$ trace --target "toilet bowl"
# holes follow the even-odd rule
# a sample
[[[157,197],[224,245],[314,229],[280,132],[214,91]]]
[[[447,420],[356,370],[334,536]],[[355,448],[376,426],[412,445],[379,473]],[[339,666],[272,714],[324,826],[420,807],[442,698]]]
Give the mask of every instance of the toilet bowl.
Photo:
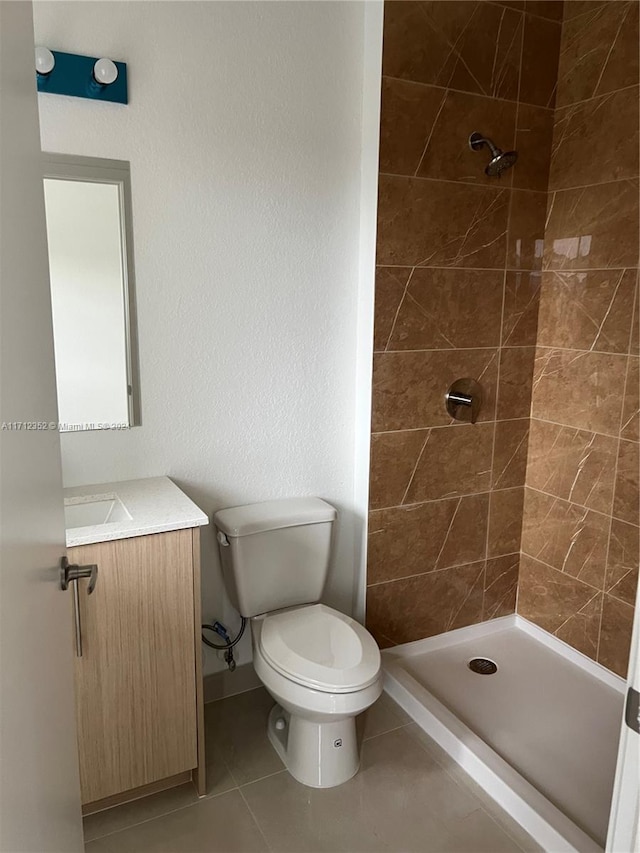
[[[379,647],[366,629],[348,616],[320,603],[329,567],[333,526],[337,516],[335,508],[317,497],[303,497],[230,508],[218,511],[214,516],[224,579],[229,598],[242,616],[251,620],[254,670],[276,702],[267,724],[268,737],[290,773],[303,784],[313,787],[333,787],[350,779],[358,771],[359,757],[355,718],[377,700],[383,688]]]
[[[297,780],[310,787],[332,787],[343,783],[355,775],[359,766],[359,753],[356,734],[355,717],[373,704],[383,691],[379,648],[372,637],[361,625],[338,611],[318,603],[252,618],[251,622],[253,643],[254,669],[277,704],[271,712],[268,723],[268,737],[289,771]]]

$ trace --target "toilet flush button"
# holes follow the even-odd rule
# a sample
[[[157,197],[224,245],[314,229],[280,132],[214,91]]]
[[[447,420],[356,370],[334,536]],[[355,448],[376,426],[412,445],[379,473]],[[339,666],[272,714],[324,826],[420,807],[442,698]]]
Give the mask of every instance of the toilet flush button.
[[[275,723],[275,726],[276,730],[281,731],[285,728],[286,724],[284,719],[282,718],[278,718]]]

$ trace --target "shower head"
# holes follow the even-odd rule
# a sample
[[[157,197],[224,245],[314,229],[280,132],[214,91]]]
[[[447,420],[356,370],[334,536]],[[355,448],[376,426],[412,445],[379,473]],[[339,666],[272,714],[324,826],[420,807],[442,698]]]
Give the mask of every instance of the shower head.
[[[500,177],[502,173],[514,165],[517,159],[518,155],[516,151],[512,151],[504,152],[499,148],[488,138],[484,137],[479,132],[473,132],[469,138],[469,145],[472,150],[477,151],[485,146],[489,148],[491,155],[491,159],[485,170],[486,175],[490,177]]]

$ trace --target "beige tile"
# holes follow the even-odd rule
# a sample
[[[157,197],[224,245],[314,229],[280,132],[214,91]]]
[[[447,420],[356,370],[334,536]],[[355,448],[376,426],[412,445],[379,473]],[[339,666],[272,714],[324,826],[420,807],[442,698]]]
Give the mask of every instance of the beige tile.
[[[490,517],[487,550],[488,556],[492,557],[512,554],[520,550],[521,544],[523,513],[524,489],[520,487],[513,489],[495,491],[491,492],[490,509]]]
[[[416,749],[415,740],[401,729],[364,741],[360,772],[351,780],[335,789],[310,789],[299,784],[287,773],[244,787],[242,791],[271,848],[282,853],[313,853],[317,851],[344,851],[348,853],[373,853],[377,851],[421,851],[429,849],[429,838],[442,835],[449,825],[455,825],[476,810],[477,802],[472,795],[454,782],[424,750]]]
[[[614,495],[613,515],[631,524],[638,524],[640,516],[639,483],[640,464],[639,455],[640,445],[636,442],[621,440],[619,446]]]
[[[508,231],[507,268],[511,270],[538,270],[542,269],[545,241],[545,221],[547,206],[547,192],[542,192],[512,189],[511,196]]]
[[[635,525],[612,519],[611,531],[609,545],[605,586],[605,591],[633,606],[635,605],[640,557],[640,529]]]
[[[554,128],[554,114],[553,110],[520,103],[518,110],[518,116],[515,147],[518,152],[518,159],[513,170],[513,186],[523,189],[537,190],[543,192],[547,192]]]
[[[218,751],[222,756],[235,782],[240,785],[283,770],[283,765],[267,738],[267,723],[268,715],[275,702],[264,688],[259,688],[222,700],[207,704],[205,708],[206,741],[207,751]]]
[[[562,108],[556,111],[553,149],[549,182],[550,189],[554,190],[637,177],[639,169],[638,158],[639,136],[639,92],[636,86]]]
[[[616,269],[575,272],[552,271],[543,273],[538,322],[537,343],[541,346],[623,353],[628,353],[637,275],[636,270],[620,270]]]
[[[405,499],[405,503],[414,503],[488,491],[491,477],[491,458],[494,428],[493,424],[477,423],[473,425],[460,425],[431,430],[428,441],[424,445]]]
[[[628,363],[623,410],[621,432],[621,438],[634,441],[640,441],[640,361],[636,356],[631,356]]]
[[[560,0],[527,0],[526,5],[526,11],[530,13],[556,21],[562,21],[563,17],[563,9],[564,3]]]
[[[515,612],[519,569],[519,553],[487,559],[485,574],[485,581],[483,611],[483,620],[501,617]]]
[[[405,290],[412,268],[377,267],[375,282],[375,311],[374,334],[374,351],[381,351],[385,349],[392,330],[393,324]]]
[[[489,497],[487,493],[409,506],[372,511],[369,518],[368,583],[373,584],[476,561],[483,558],[485,553]]]
[[[385,8],[383,61],[383,73],[387,75],[516,101],[522,34],[522,15],[516,11],[486,2],[442,2],[389,2]]]
[[[563,572],[551,568],[522,553],[520,564],[519,587],[517,609],[518,613],[551,633],[562,631],[572,619],[584,620],[583,634],[588,642],[580,650],[588,654],[596,648],[599,620],[593,618],[593,603],[598,603],[602,597],[600,592]]]
[[[630,344],[630,354],[636,356],[640,355],[640,299],[637,293],[632,326],[632,330]]]
[[[189,783],[88,816],[83,820],[85,842],[107,835],[180,809],[198,802],[198,797],[193,785]],[[218,750],[210,750],[210,756],[207,767],[207,796],[212,796],[234,789],[236,785]]]
[[[531,395],[536,352],[535,347],[509,347],[501,349],[497,413],[498,420],[526,418],[530,417],[531,407]]]
[[[634,268],[638,262],[638,180],[634,179],[600,184],[581,188],[556,191],[550,194],[544,244],[544,268],[558,270],[625,268]]]
[[[398,506],[403,500],[422,450],[431,433],[427,430],[408,430],[376,434],[372,434],[371,441],[370,489],[369,500],[371,509]]]
[[[565,21],[569,21],[580,15],[593,11],[611,1],[609,0],[565,0],[564,7],[564,14],[563,18]]]
[[[411,717],[384,691],[379,699],[363,714],[357,719],[362,726],[363,732],[363,739],[368,739],[402,727],[412,722]]]
[[[161,816],[182,808],[192,805],[198,801],[198,797],[192,783],[181,786],[90,815],[83,819],[83,826],[85,843]],[[229,788],[234,788],[235,784],[231,781]]]
[[[523,103],[552,108],[555,102],[555,96],[561,29],[559,22],[541,19],[532,15],[525,15],[525,23],[520,83],[519,100]]]
[[[493,465],[493,488],[506,489],[524,485],[527,461],[527,450],[529,438],[529,418],[499,422],[496,425]]]
[[[430,737],[417,724],[411,723],[404,729],[447,773],[452,778],[462,787],[471,793],[482,807],[517,845],[519,849],[528,853],[546,853],[543,849],[505,812],[498,805],[460,766],[457,762],[453,759]],[[473,853],[473,843],[469,850],[463,853]]]
[[[377,639],[382,637],[392,644],[404,643],[434,635],[481,621],[484,577],[484,561],[367,587],[367,627]]]
[[[490,158],[486,148],[480,153],[472,150],[468,144],[451,145],[453,139],[466,143],[472,131],[477,131],[490,138],[506,152],[515,148],[515,124],[517,104],[512,101],[498,100],[460,92],[448,91],[432,129],[417,173],[419,177],[439,179],[484,185],[492,185],[496,179],[486,175],[485,168]],[[510,183],[513,172],[509,171],[501,179],[501,184],[507,187]]]
[[[581,3],[568,2],[566,6],[568,11],[582,7],[586,13],[573,15],[564,23],[558,71],[558,107],[574,103],[638,83],[638,2],[608,2],[587,6]]]
[[[269,850],[247,806],[238,790],[234,790],[216,797],[206,799],[188,807],[88,843],[85,848],[86,853],[188,853],[249,853]]]
[[[627,355],[577,351],[537,347],[533,383],[532,406],[532,417],[548,421],[560,421],[565,425],[593,432],[598,432],[616,437],[619,433]]]
[[[510,271],[506,273],[503,323],[502,330],[502,343],[506,346],[535,346],[537,335],[539,298],[542,274],[538,271]]]
[[[434,123],[443,103],[446,93],[441,89],[413,82],[384,77],[382,82],[381,107],[379,172],[401,175],[413,175],[418,167],[427,140],[432,132]]]
[[[373,401],[372,428],[373,432],[408,429],[420,429],[428,427],[449,425],[453,422],[445,406],[445,395],[453,382],[460,377],[472,377],[480,383],[483,393],[483,404],[478,417],[478,422],[493,420],[495,408],[495,393],[497,374],[497,349],[467,349],[447,351],[438,350],[377,353],[374,357],[373,374]]]
[[[503,269],[504,263],[509,196],[509,190],[488,186],[473,186],[441,181],[380,175],[379,184],[377,262],[381,265],[398,265]]]
[[[531,422],[528,457],[527,484],[535,489],[610,515],[612,506],[616,455],[618,442],[613,436],[606,436],[587,431],[545,422],[533,418]]]
[[[555,635],[562,640],[584,654],[595,660],[597,656],[598,640],[602,611],[603,594],[597,593],[588,602],[568,617],[562,625],[556,630]]]
[[[598,662],[622,677],[626,679],[627,673],[634,613],[634,607],[609,595],[605,595],[604,600],[598,657]]]
[[[489,815],[483,809],[479,809],[459,822],[448,824],[446,833],[436,840],[438,853],[460,853],[460,851],[473,851],[473,853],[521,853],[521,849]]]
[[[414,271],[399,310],[387,350],[409,350],[495,347],[499,346],[503,295],[503,282],[504,274],[500,271],[419,268]]]
[[[580,580],[600,590],[604,588],[604,574],[609,532],[609,517],[531,489],[526,488],[522,536],[522,551],[562,572]]]

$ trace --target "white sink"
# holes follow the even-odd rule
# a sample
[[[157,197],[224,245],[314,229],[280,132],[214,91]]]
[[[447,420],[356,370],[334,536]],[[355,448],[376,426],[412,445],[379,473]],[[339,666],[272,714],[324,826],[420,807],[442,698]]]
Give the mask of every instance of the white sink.
[[[65,526],[67,530],[76,528],[100,525],[131,520],[132,517],[116,494],[95,496],[97,498],[65,498]]]

